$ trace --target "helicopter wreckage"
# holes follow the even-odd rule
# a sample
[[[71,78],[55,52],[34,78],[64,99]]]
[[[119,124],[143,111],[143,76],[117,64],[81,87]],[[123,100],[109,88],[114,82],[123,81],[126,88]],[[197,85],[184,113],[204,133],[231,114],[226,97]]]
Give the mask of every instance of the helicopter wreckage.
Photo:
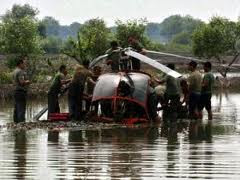
[[[87,120],[101,122],[114,122],[127,124],[144,123],[148,123],[153,121],[159,116],[158,109],[158,102],[155,102],[154,99],[153,87],[151,85],[151,75],[147,73],[140,71],[134,71],[130,69],[123,69],[118,72],[107,73],[100,75],[95,85],[92,97],[91,104],[90,112],[88,113]],[[138,53],[134,51],[130,48],[121,49],[125,56],[135,58],[166,74],[175,78],[181,78],[182,74],[178,73],[178,72],[171,69],[157,61],[145,55]],[[146,53],[155,55],[166,56],[182,59],[189,61],[194,61],[202,63],[207,62],[195,58],[160,52],[146,50]],[[101,62],[107,59],[107,57],[110,55],[106,54],[96,58],[90,63],[89,68],[92,68]],[[178,113],[179,109],[173,111],[170,106],[165,112],[170,115]],[[43,113],[47,111],[47,107],[41,111],[34,119],[39,119]],[[184,110],[184,114],[180,116],[186,118],[188,112]],[[174,118],[178,118],[177,114]]]
[[[157,117],[159,113],[158,102],[154,102],[154,98],[152,96],[153,87],[151,85],[151,75],[141,71],[133,71],[129,69],[127,70],[123,70],[116,73],[107,73],[100,76],[95,86],[92,99],[92,103],[94,111],[98,121],[111,122],[117,122],[131,124],[135,123],[152,122]],[[137,59],[164,73],[177,79],[181,79],[183,75],[171,69],[157,61],[149,57],[134,51],[130,48],[126,49],[122,50],[127,57],[132,57]],[[170,106],[166,106],[163,110],[163,118],[169,117],[172,118],[187,118],[188,112],[186,106],[179,104],[177,109]],[[174,54],[152,51],[146,50],[146,53],[156,55],[172,57],[187,61],[194,61],[200,63],[204,63],[207,61],[191,57],[182,56]],[[97,58],[90,63],[90,68],[108,57],[108,53]],[[234,69],[237,67],[230,67],[225,65],[219,64],[213,64],[213,66],[218,66],[222,68],[230,68]]]
[[[97,121],[110,122],[115,122],[127,124],[143,123],[147,123],[156,120],[158,117],[157,107],[157,103],[155,100],[153,87],[151,85],[151,75],[141,71],[134,71],[130,69],[126,69],[118,72],[104,74],[99,77],[94,89],[92,99],[92,117],[96,118],[89,118]],[[180,78],[182,75],[179,73],[156,61],[146,56],[136,52],[128,48],[124,50],[125,55],[138,59],[143,62],[175,78]],[[90,63],[90,69],[101,61],[107,58],[108,55],[100,56]]]

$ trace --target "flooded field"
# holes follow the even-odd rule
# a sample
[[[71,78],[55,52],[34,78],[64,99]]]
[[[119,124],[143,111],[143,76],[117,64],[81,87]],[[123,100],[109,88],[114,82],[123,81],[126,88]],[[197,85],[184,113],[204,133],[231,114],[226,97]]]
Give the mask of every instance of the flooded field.
[[[209,123],[205,111],[203,121],[191,121],[185,120],[167,124],[155,125],[139,125],[130,127],[113,125],[93,125],[89,128],[64,128],[61,126],[52,129],[36,128],[27,130],[7,129],[0,129],[0,179],[161,179],[240,179],[240,94],[224,93],[213,96],[213,120]],[[13,111],[11,102],[0,102],[0,125],[4,125],[13,121],[11,116]],[[29,103],[27,115],[28,122],[32,121],[32,116],[45,106],[46,102],[37,102],[33,101]],[[67,106],[62,107],[66,112]]]

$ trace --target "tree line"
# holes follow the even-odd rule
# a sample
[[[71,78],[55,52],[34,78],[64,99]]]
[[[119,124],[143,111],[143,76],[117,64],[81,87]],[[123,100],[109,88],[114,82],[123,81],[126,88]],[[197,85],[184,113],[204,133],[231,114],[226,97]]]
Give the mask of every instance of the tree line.
[[[12,44],[8,41],[15,38],[18,39],[17,35],[18,31],[15,27],[21,29],[21,35],[29,33],[28,30],[35,34],[28,36],[28,39],[36,37],[35,41],[30,41],[37,44],[36,48],[40,48],[44,53],[60,53],[62,49],[69,39],[77,40],[79,37],[79,33],[82,34],[86,33],[86,28],[92,28],[92,26],[101,24],[104,26],[103,31],[111,39],[123,38],[118,34],[124,26],[135,31],[140,31],[141,36],[145,36],[145,40],[152,41],[159,49],[164,49],[164,44],[170,44],[190,45],[190,35],[197,26],[202,23],[202,21],[195,19],[190,16],[183,17],[179,15],[170,16],[161,23],[149,23],[145,20],[134,20],[126,22],[116,21],[116,26],[107,28],[103,19],[93,19],[81,24],[77,22],[74,22],[68,26],[62,26],[54,17],[45,17],[41,20],[37,19],[36,16],[39,12],[38,10],[27,4],[24,5],[13,5],[12,9],[9,10],[1,17],[2,23],[0,23],[1,29],[1,52],[8,53],[12,52],[7,45]],[[22,47],[18,47],[19,51],[22,51]],[[25,26],[23,30],[21,26]],[[96,23],[92,23],[94,20]]]
[[[234,56],[229,65],[230,66],[238,59],[239,55],[240,41],[239,42],[240,32],[240,22],[234,22],[222,17],[214,17],[207,23],[189,16],[174,15],[167,18],[161,23],[148,23],[145,19],[135,20],[130,20],[125,22],[117,20],[115,27],[107,27],[105,21],[99,18],[91,19],[82,24],[75,22],[68,26],[61,26],[58,21],[52,17],[46,17],[41,20],[37,19],[38,10],[27,4],[23,5],[14,4],[12,8],[5,13],[1,18],[0,25],[0,54],[13,55],[18,54],[36,56],[44,54],[56,54],[63,53],[75,59],[80,63],[86,59],[90,60],[104,53],[109,46],[109,42],[116,39],[122,47],[127,47],[127,40],[129,36],[135,36],[147,49],[171,52],[188,53],[202,58],[215,59],[220,63],[224,63],[224,57],[229,56]],[[10,61],[15,58],[9,58]]]

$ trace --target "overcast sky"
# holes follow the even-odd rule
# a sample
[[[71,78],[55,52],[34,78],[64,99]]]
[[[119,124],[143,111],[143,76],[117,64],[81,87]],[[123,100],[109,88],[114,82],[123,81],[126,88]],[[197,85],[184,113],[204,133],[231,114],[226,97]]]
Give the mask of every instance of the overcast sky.
[[[108,26],[112,26],[117,18],[118,19],[123,20],[145,18],[150,22],[161,22],[165,18],[171,15],[177,14],[184,15],[189,15],[207,22],[212,16],[216,15],[223,16],[229,19],[233,20],[237,20],[240,15],[240,0],[0,0],[0,14],[4,14],[6,10],[11,9],[13,4],[23,4],[27,3],[36,8],[40,11],[38,16],[40,19],[46,16],[52,16],[56,19],[63,25],[68,25],[75,21],[82,23],[87,20],[98,17],[103,18],[106,22]]]

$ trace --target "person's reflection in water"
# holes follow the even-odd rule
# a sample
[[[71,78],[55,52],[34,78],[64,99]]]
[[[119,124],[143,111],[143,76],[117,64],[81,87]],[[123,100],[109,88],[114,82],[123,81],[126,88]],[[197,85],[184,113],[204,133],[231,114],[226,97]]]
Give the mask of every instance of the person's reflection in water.
[[[69,154],[68,147],[68,135],[69,135],[67,131],[62,131],[58,129],[59,130],[53,130],[48,132],[48,154],[49,162],[48,167],[52,169],[57,172],[56,174],[56,178],[59,179],[65,179],[68,177],[69,173],[68,158]]]
[[[114,179],[129,177],[132,179],[141,179],[141,175],[149,168],[150,169],[152,168],[151,164],[146,166],[143,159],[147,159],[152,158],[152,154],[147,154],[142,152],[144,148],[142,144],[146,145],[146,141],[152,144],[155,142],[150,138],[157,138],[149,134],[151,134],[153,130],[156,135],[155,129],[149,129],[150,127],[130,127],[128,128],[107,129],[102,131],[102,136],[109,139],[111,144],[112,144],[113,148],[112,154],[108,158],[108,162],[109,162],[111,178]]]
[[[145,132],[144,135],[145,133],[144,137],[145,136],[149,144],[154,144],[156,139],[158,139],[159,135],[160,135],[159,132],[159,127],[157,126],[151,126],[153,127],[148,127]]]
[[[57,131],[49,131],[48,134],[48,141],[56,143],[59,141],[59,132]]]
[[[212,121],[208,121],[208,123],[203,125],[202,121],[191,121],[189,127],[189,140],[190,146],[189,153],[189,162],[190,164],[189,169],[190,173],[195,174],[195,172],[199,170],[201,167],[201,171],[202,171],[206,172],[209,176],[209,178],[212,173],[211,171],[212,169],[211,168],[214,164],[212,161],[213,150],[212,149]]]
[[[78,165],[79,166],[74,166],[74,174],[75,174],[79,175],[80,179],[88,179],[90,174],[100,173],[102,169],[101,162],[102,158],[101,153],[102,153],[103,149],[100,148],[102,147],[95,144],[98,144],[101,140],[101,131],[103,130],[99,129],[101,130],[87,130],[69,131],[69,148],[71,147],[71,149],[69,149],[71,152],[69,155],[69,159],[72,159],[70,163]],[[100,153],[100,155],[95,155],[99,153]]]
[[[216,96],[217,101],[219,98],[219,100],[216,106],[216,112],[221,112],[222,104],[222,92],[218,92],[215,94]]]
[[[167,162],[167,174],[166,178],[176,178],[176,173],[179,172],[179,166],[176,166],[176,164],[179,164],[181,157],[182,159],[181,155],[180,150],[179,150],[181,142],[179,142],[179,139],[178,134],[180,133],[184,133],[188,126],[188,123],[183,121],[178,122],[175,120],[171,120],[171,118],[169,122],[164,122],[161,127],[161,137],[163,137],[167,138]]]
[[[82,165],[87,163],[87,159],[90,159],[90,157],[83,157],[81,152],[84,152],[84,148],[85,148],[82,142],[83,142],[83,131],[81,130],[75,131],[71,130],[73,131],[69,131],[69,135],[68,139],[70,148],[69,150],[73,153],[70,153],[68,158],[71,159],[72,159],[73,162],[69,162],[69,163],[78,165]],[[89,172],[89,169],[86,164],[86,166],[74,166],[74,174],[86,174],[86,176]],[[84,179],[87,177],[80,177]]]
[[[194,144],[200,142],[200,143],[204,141],[211,143],[212,137],[212,124],[209,120],[207,124],[203,124],[202,121],[198,120],[195,121],[191,121],[189,127],[189,139],[190,143]]]
[[[130,128],[121,128],[113,130],[115,129],[108,131],[105,132],[109,134],[109,135],[112,134],[111,142],[114,147],[115,151],[113,151],[109,157],[111,176],[112,179],[116,178],[133,177],[137,179],[140,179],[140,171],[141,171],[138,165],[142,164],[141,163],[142,155],[140,152],[140,150],[137,146],[139,145],[136,141],[138,136],[138,134],[137,130]],[[123,166],[122,164],[127,164]]]
[[[176,163],[178,162],[179,157],[178,157],[176,152],[179,148],[178,137],[177,135],[178,131],[177,127],[177,123],[174,122],[174,123],[167,124],[169,123],[163,123],[161,127],[161,136],[167,138],[167,171],[168,176],[166,176],[166,178],[170,178],[175,177],[173,173],[176,171],[177,171]],[[173,174],[172,176],[170,175]]]
[[[15,167],[17,167],[16,170],[16,179],[25,179],[26,171],[26,159],[27,153],[26,136],[26,132],[24,131],[19,131],[14,134],[15,146],[14,145],[15,151],[16,160],[15,164],[16,163]]]
[[[69,131],[69,143],[73,143],[73,145],[76,143],[78,143],[83,141],[82,132],[83,131]]]
[[[57,156],[59,152],[60,147],[55,147],[58,146],[59,138],[59,131],[49,131],[48,134],[48,142],[51,142],[49,143],[48,144],[48,157],[49,155],[48,159],[52,159],[52,156]],[[56,159],[50,163],[49,162],[48,168],[55,169],[53,170],[58,170],[58,167],[60,163],[59,163],[61,160],[57,158],[58,159]]]

